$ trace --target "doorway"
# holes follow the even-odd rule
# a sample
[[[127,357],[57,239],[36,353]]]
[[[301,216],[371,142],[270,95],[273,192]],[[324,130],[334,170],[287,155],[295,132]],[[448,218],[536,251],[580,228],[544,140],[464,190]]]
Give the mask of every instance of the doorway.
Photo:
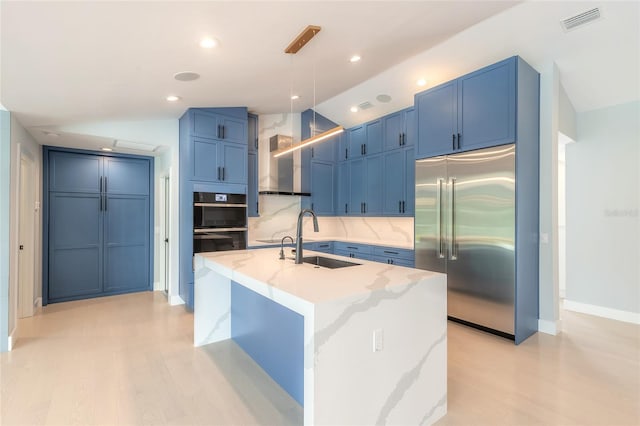
[[[17,310],[18,318],[23,318],[33,316],[34,312],[35,266],[35,196],[35,166],[34,161],[23,151],[20,156],[20,163],[18,216],[19,220],[18,231],[18,275],[17,279],[18,285]]]
[[[162,287],[165,295],[168,297],[169,292],[170,268],[170,242],[169,238],[170,232],[170,208],[171,204],[170,199],[170,175],[163,176],[163,225],[163,245],[164,253],[163,272],[162,276],[163,282]]]

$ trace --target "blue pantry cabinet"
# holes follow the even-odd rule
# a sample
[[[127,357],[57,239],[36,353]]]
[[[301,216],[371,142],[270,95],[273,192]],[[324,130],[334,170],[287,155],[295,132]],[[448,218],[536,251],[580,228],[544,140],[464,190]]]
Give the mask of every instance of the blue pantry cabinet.
[[[108,155],[45,147],[44,154],[46,172],[44,186],[47,192],[45,199],[45,261],[43,265],[43,304],[77,299],[147,290],[152,289],[152,260],[151,245],[152,223],[152,175],[153,159],[144,157]]]
[[[189,310],[193,310],[193,285],[194,281],[192,265],[193,253],[193,192],[221,192],[247,195],[249,214],[257,214],[257,193],[248,191],[249,178],[254,185],[257,192],[257,176],[249,171],[257,171],[257,146],[254,141],[257,136],[257,120],[253,129],[249,130],[249,115],[246,108],[194,108],[186,111],[179,120],[180,172],[180,182],[179,201],[180,208],[179,275],[179,293]],[[255,163],[256,167],[250,167]]]
[[[349,144],[348,158],[356,158],[378,153],[382,152],[383,143],[382,128],[382,122],[379,120],[375,120],[348,130]]]
[[[418,146],[416,155],[418,159],[489,147],[515,142],[516,125],[516,71],[517,57],[513,57],[497,63],[420,93],[415,96],[415,105],[418,119]]]

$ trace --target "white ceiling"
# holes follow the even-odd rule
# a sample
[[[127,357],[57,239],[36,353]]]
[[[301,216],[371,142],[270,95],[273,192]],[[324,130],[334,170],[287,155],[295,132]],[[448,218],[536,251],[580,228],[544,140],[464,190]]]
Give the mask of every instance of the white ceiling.
[[[40,143],[52,144],[42,131],[48,129],[81,128],[87,123],[160,120],[178,118],[188,107],[245,106],[255,113],[289,112],[292,107],[289,98],[291,89],[303,97],[292,106],[297,112],[313,106],[314,69],[317,110],[346,127],[410,104],[414,93],[423,89],[414,85],[417,77],[427,77],[428,87],[517,53],[537,68],[555,60],[561,70],[564,87],[578,111],[638,98],[639,2],[530,2],[522,4],[500,1],[366,1],[312,2],[308,1],[108,2],[37,2],[1,1],[0,8],[1,30],[0,103],[10,110]],[[570,33],[561,31],[558,20],[595,6],[603,7],[604,19]],[[292,57],[282,51],[307,24],[321,25],[322,30],[300,53]],[[203,76],[195,82],[174,81],[173,74],[180,71],[196,71]],[[208,51],[197,46],[201,37],[209,35],[220,39],[220,47]],[[351,114],[348,107],[368,100],[376,106],[365,113]],[[378,94],[389,94],[393,100],[385,105],[374,100]],[[173,105],[163,99],[170,93],[183,98]],[[347,59],[354,53],[362,55],[362,61],[352,65]],[[76,136],[72,144],[83,143]]]

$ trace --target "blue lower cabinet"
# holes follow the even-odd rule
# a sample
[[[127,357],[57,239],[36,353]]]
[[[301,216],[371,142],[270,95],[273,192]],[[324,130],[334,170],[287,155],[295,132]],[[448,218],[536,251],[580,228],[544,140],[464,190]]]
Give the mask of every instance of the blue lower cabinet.
[[[414,256],[414,250],[380,246],[373,246],[373,260],[384,263],[401,266],[414,267],[415,254]]]
[[[292,397],[302,406],[304,402],[304,317],[297,313],[256,293],[233,281],[231,287],[231,335],[233,340],[274,380]]]
[[[357,258],[367,260],[371,260],[372,246],[364,244],[342,242],[338,241],[334,243],[334,252],[335,254],[353,258]]]
[[[334,251],[334,244],[331,240],[330,242],[314,242],[312,248],[312,250],[320,252],[329,253],[333,253]]]

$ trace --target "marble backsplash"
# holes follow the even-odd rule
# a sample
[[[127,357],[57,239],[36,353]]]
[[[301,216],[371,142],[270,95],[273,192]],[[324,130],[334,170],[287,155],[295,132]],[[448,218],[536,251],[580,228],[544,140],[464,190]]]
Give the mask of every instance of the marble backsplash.
[[[378,243],[382,245],[395,245],[412,248],[414,239],[414,218],[400,217],[318,217],[319,233],[313,232],[312,218],[306,216],[304,220],[303,236],[307,239],[331,239],[358,242]],[[260,217],[249,218],[249,233],[248,238],[250,243],[260,240],[279,240],[287,234],[295,238],[298,215],[301,209],[302,197],[296,196],[261,195],[259,199],[260,207]]]

